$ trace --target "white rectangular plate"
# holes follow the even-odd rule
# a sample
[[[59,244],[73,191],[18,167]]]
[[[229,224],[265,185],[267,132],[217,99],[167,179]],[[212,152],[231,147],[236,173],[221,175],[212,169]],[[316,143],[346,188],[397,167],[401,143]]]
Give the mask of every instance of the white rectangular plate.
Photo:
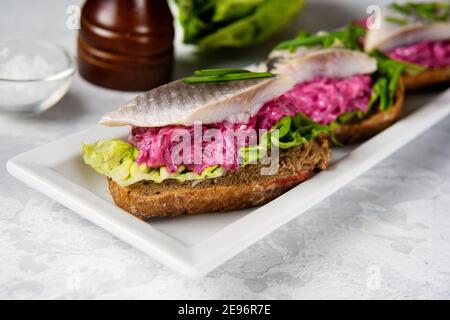
[[[373,138],[357,147],[333,150],[333,159],[329,168],[262,207],[224,214],[203,215],[170,219],[161,219],[144,222],[127,213],[114,205],[108,192],[105,178],[97,174],[82,162],[80,148],[82,142],[92,142],[102,138],[123,137],[127,134],[128,128],[107,128],[99,127],[79,133],[19,155],[8,161],[7,168],[10,173],[27,184],[59,202],[96,224],[175,270],[185,275],[194,277],[204,275],[252,244],[310,208],[385,158],[446,116],[450,113],[450,89],[433,102],[414,112]]]

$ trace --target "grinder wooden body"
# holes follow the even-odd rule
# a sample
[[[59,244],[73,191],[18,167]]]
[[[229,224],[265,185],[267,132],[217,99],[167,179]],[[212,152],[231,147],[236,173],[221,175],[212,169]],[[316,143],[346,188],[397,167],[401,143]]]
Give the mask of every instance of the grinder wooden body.
[[[78,44],[79,71],[82,77],[95,84],[108,88],[129,91],[144,91],[161,85],[170,81],[173,61],[173,46],[174,32],[172,16],[166,0],[87,0],[82,8]]]

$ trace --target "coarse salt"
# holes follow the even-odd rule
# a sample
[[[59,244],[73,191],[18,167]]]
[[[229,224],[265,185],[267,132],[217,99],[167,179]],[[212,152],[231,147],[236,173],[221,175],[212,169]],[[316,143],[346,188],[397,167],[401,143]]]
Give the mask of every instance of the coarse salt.
[[[7,48],[0,51],[0,78],[4,79],[13,80],[29,80],[40,79],[51,75],[55,73],[55,71],[51,64],[48,63],[45,59],[38,55],[31,57],[20,54],[10,57],[9,49]]]
[[[5,48],[0,51],[0,104],[3,109],[8,109],[12,111],[17,111],[29,109],[31,105],[35,104],[49,96],[55,89],[58,85],[56,82],[40,81],[21,82],[7,81],[8,80],[38,80],[52,75],[56,73],[55,67],[42,57],[38,55],[30,56],[21,54],[11,55],[9,48]]]

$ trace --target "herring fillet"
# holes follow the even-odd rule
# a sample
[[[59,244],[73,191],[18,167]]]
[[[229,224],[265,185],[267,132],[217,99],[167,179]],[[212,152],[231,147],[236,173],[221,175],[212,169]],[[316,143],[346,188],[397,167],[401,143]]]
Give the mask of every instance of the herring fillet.
[[[385,33],[381,30],[372,30],[368,32],[365,44],[365,51],[369,52],[375,49],[379,49],[382,51],[387,51],[402,46],[410,45],[424,40],[431,41],[442,41],[450,39],[450,23],[439,22],[437,23],[428,24],[416,23],[399,28],[391,29],[385,29]]]
[[[363,52],[339,48],[320,49],[278,57],[273,58],[269,63],[263,63],[247,68],[253,71],[270,71],[277,75],[271,78],[254,79],[213,83],[187,84],[180,80],[175,81],[139,95],[124,105],[104,115],[99,122],[101,125],[114,126],[131,125],[141,127],[160,127],[168,125],[183,125],[188,126],[199,122],[203,124],[218,123],[225,120],[234,123],[245,123],[252,116],[267,102],[281,95],[291,89],[295,84],[310,81],[319,76],[343,78],[359,74],[371,74],[377,70],[377,61]]]
[[[232,122],[244,122],[257,112],[264,103],[273,99],[287,91],[294,86],[293,80],[287,76],[276,76],[269,78],[265,78],[213,83],[187,84],[180,80],[158,87],[136,97],[124,105],[104,115],[99,122],[103,125],[112,126],[130,125],[142,127],[159,127],[169,125],[183,125],[188,126],[198,122],[205,124],[221,122],[225,120]]]
[[[367,53],[377,49],[385,52],[398,47],[413,44],[423,40],[432,41],[450,40],[450,22],[444,22],[428,21],[414,16],[404,15],[386,7],[381,10],[379,18],[379,26],[374,28],[370,28],[367,32],[364,45],[364,49]],[[406,25],[390,22],[388,17],[401,19],[406,21]]]
[[[320,49],[299,51],[289,54],[272,55],[273,58],[265,64],[261,64],[254,68],[260,71],[269,71],[274,73],[287,75],[293,78],[297,84],[313,80],[318,76],[336,78],[343,78],[361,74],[373,74],[377,69],[377,61],[363,52],[341,48],[334,48]]]

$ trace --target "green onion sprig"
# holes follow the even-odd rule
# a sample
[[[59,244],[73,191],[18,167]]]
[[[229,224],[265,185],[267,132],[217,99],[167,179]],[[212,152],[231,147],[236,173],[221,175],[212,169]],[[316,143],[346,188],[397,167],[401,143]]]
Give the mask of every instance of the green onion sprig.
[[[216,82],[221,82],[251,79],[273,77],[274,75],[269,72],[252,72],[248,70],[243,69],[227,68],[223,68],[219,69],[210,69],[196,70],[193,76],[187,77],[182,80],[188,84],[194,84]]]

